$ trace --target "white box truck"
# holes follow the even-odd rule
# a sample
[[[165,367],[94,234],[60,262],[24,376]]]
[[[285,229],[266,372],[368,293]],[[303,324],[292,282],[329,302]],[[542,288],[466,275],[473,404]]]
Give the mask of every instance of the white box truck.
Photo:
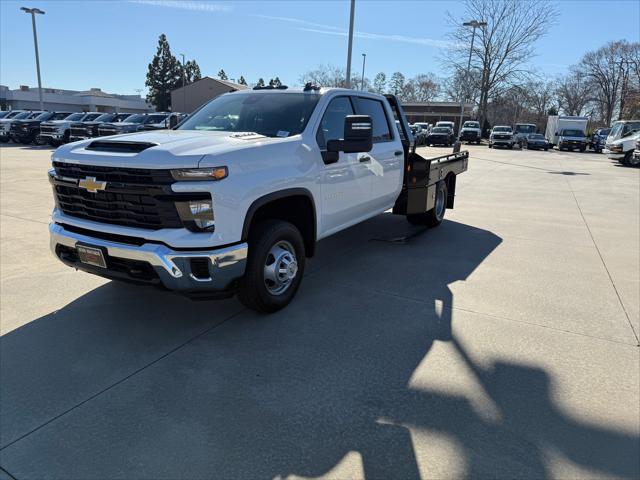
[[[559,145],[559,139],[562,135],[563,130],[578,130],[582,132],[582,139],[586,138],[586,133],[588,121],[588,117],[568,116],[549,116],[545,136],[548,142],[554,146]]]

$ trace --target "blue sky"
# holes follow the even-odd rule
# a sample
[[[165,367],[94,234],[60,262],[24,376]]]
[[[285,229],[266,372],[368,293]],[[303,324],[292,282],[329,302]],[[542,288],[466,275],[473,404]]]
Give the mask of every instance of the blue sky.
[[[215,76],[222,67],[231,79],[243,75],[250,82],[277,75],[287,85],[298,85],[300,74],[321,64],[345,65],[349,8],[349,1],[182,1],[146,0],[128,1],[0,0],[0,83],[16,89],[20,84],[37,85],[30,17],[19,10],[19,6],[35,6],[47,12],[37,17],[43,86],[81,90],[96,87],[113,93],[132,94],[144,87],[147,65],[155,52],[158,34],[166,33],[174,54],[183,53],[199,62],[203,75]],[[401,71],[407,76],[430,72],[442,77],[445,73],[440,58],[446,33],[451,29],[446,22],[446,11],[459,15],[463,13],[461,3],[453,1],[374,1],[356,0],[356,31],[361,32],[354,40],[354,71],[360,73],[362,53],[367,53],[366,75],[371,78],[379,71],[390,73]],[[548,76],[562,73],[586,52],[616,39],[640,41],[640,0],[558,0],[558,21],[537,45],[537,56],[531,60],[532,67]]]

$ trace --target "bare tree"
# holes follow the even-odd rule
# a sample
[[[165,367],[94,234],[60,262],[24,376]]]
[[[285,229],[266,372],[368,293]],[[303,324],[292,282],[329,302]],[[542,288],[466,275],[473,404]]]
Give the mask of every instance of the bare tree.
[[[587,106],[594,100],[592,89],[592,85],[584,71],[576,67],[571,67],[568,73],[558,81],[557,94],[559,109],[564,115],[573,116],[580,116],[584,114]]]
[[[332,87],[346,87],[346,75],[344,69],[329,64],[317,66],[319,67],[314,70],[312,70],[305,73],[300,77],[300,82],[303,84],[310,82],[316,85],[329,88]]]
[[[435,75],[430,73],[426,74],[421,74],[414,77],[410,81],[414,86],[415,101],[424,102],[433,100],[438,96],[440,89],[439,83]]]
[[[556,15],[555,6],[543,0],[464,0],[465,10],[464,18],[456,18],[449,14],[449,21],[454,28],[450,36],[453,46],[445,57],[448,66],[455,71],[460,70],[465,71],[471,42],[472,30],[461,23],[470,19],[486,22],[486,26],[477,29],[472,56],[472,69],[480,71],[480,82],[479,115],[481,122],[485,119],[489,100],[526,71],[526,64],[534,53],[534,45],[547,31]]]

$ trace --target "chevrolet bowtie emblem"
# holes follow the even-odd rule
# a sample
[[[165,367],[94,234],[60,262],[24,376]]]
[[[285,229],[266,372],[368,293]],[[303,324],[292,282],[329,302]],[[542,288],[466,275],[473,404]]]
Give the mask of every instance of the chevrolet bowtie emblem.
[[[89,192],[96,193],[100,190],[104,190],[106,188],[107,182],[101,181],[97,181],[95,177],[87,177],[84,179],[79,179],[78,186],[85,189]]]

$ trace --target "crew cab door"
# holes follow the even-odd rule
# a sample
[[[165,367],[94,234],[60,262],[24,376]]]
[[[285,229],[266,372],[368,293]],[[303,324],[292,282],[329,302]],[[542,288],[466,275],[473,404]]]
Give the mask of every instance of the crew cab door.
[[[394,203],[401,190],[404,164],[404,154],[399,135],[396,131],[393,115],[383,102],[377,99],[360,96],[355,96],[354,101],[357,115],[369,115],[372,119],[373,135],[373,148],[368,154],[369,160],[363,163],[370,172],[372,180],[372,202],[371,206],[375,209],[386,209]]]
[[[373,175],[367,163],[366,157],[370,152],[354,153],[339,152],[339,156],[336,162],[322,165],[320,176],[320,184],[322,195],[322,207],[320,217],[320,236],[325,236],[357,222],[368,216],[371,211],[371,184]],[[326,145],[329,140],[341,139],[344,135],[345,121],[346,116],[355,114],[355,110],[351,96],[344,95],[331,99],[324,112],[316,133],[316,139],[320,152],[326,152]]]

